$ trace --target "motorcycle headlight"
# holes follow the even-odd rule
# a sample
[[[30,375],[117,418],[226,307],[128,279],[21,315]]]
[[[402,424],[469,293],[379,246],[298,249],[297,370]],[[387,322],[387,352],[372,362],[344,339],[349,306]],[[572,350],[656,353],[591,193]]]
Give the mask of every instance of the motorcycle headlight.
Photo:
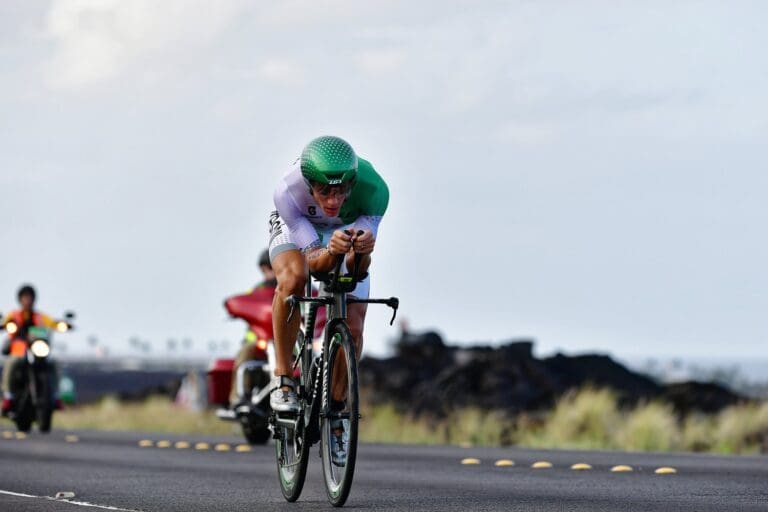
[[[59,321],[56,325],[56,330],[61,333],[66,333],[69,329],[69,325],[65,322],[63,321]]]
[[[35,340],[30,347],[31,352],[38,358],[43,358],[47,357],[50,353],[50,347],[48,343],[43,340]]]
[[[13,334],[14,334],[18,331],[18,327],[16,323],[14,322],[8,322],[5,327],[7,332],[12,335]]]

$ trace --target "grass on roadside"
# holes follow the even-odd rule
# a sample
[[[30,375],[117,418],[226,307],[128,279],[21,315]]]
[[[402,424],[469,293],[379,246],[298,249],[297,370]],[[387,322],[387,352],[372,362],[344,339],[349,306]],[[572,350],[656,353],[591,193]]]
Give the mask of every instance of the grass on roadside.
[[[523,414],[511,417],[499,411],[483,411],[475,408],[456,411],[444,418],[423,416],[416,418],[400,412],[391,404],[363,407],[360,435],[363,442],[423,444],[486,445],[492,446],[511,445],[545,448],[612,449],[639,451],[690,451],[728,453],[764,453],[768,451],[768,403],[736,405],[714,415],[694,414],[679,419],[669,405],[657,402],[642,403],[631,409],[620,409],[616,394],[609,390],[587,388],[564,395],[551,411],[535,415]],[[69,408],[58,413],[54,421],[57,428],[72,429],[127,430],[225,435],[237,432],[237,425],[217,419],[212,411],[193,412],[176,406],[166,398],[154,397],[142,402],[121,402],[114,398],[106,398],[99,403]]]

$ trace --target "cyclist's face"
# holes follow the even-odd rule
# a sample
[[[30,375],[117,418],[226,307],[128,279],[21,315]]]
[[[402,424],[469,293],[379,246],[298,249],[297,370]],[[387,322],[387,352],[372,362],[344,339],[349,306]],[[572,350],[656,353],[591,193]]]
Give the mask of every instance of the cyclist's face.
[[[326,215],[333,217],[338,215],[341,207],[349,194],[350,188],[348,184],[332,186],[312,182],[311,186],[312,194],[317,203],[323,210]]]

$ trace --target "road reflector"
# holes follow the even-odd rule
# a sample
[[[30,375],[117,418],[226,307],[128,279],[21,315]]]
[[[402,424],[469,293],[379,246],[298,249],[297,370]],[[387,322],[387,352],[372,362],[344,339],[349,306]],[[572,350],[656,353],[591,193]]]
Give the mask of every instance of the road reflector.
[[[225,443],[220,443],[215,445],[214,449],[215,451],[224,452],[230,451],[231,449],[230,445]]]
[[[576,463],[571,466],[572,471],[573,470],[577,470],[575,471],[584,470],[588,470],[592,469],[592,466],[586,463]]]
[[[206,450],[210,449],[210,447],[209,443],[203,442],[199,442],[195,444],[195,449],[198,450]]]
[[[11,439],[14,437],[13,432],[9,431],[3,431],[2,433],[2,437],[6,439]]]
[[[65,441],[68,443],[77,443],[79,440],[78,436],[74,435],[66,435],[65,437]]]
[[[27,434],[23,432],[15,432],[15,438],[21,440],[26,438],[27,436]]]
[[[190,443],[186,441],[179,441],[174,444],[174,445],[176,449],[187,449],[190,447]]]
[[[476,458],[468,457],[470,458],[466,458],[462,459],[461,464],[464,465],[478,465],[481,463],[480,459]]]
[[[236,446],[235,451],[239,453],[241,453],[250,452],[252,449],[250,445],[245,444],[241,444]]]
[[[553,466],[551,462],[545,461],[538,461],[533,463],[531,467],[534,469],[545,469],[552,468]]]
[[[141,440],[138,442],[138,446],[144,448],[153,446],[153,442],[150,440]]]
[[[495,462],[495,466],[500,467],[507,467],[514,466],[515,462],[509,459],[500,459]]]
[[[628,465],[617,465],[611,468],[611,472],[629,472],[634,471],[632,467]]]
[[[670,467],[660,467],[655,470],[656,475],[657,474],[676,474],[677,472],[678,471],[674,468]]]
[[[171,446],[171,442],[168,440],[161,440],[156,443],[156,447],[159,448],[168,448]]]
[[[75,493],[70,491],[61,491],[56,493],[55,498],[56,499],[71,499],[75,497]]]

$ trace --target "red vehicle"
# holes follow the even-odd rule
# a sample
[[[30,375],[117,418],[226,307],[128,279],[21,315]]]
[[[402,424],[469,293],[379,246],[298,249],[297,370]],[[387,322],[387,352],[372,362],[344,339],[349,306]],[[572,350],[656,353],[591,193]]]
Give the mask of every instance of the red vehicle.
[[[219,405],[215,415],[223,420],[240,422],[245,438],[252,444],[265,444],[271,436],[268,421],[271,411],[269,405],[269,386],[274,366],[274,354],[272,316],[272,301],[275,291],[273,287],[259,287],[248,293],[230,297],[225,300],[224,307],[230,316],[245,321],[248,325],[246,338],[238,356],[239,364],[236,368],[236,359],[218,359],[213,361],[208,371],[208,391],[209,403]],[[320,334],[325,323],[324,313],[319,315],[316,332]],[[235,393],[231,393],[234,385]],[[234,394],[236,399],[232,400]]]

